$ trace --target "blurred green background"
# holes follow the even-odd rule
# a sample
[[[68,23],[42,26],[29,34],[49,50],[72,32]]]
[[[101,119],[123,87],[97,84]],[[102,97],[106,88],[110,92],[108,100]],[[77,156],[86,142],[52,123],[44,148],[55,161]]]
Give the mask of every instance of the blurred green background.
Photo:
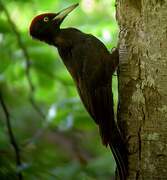
[[[95,179],[104,180],[111,179],[114,172],[114,162],[110,150],[105,148],[101,143],[97,127],[84,108],[77,94],[73,81],[62,62],[58,54],[57,49],[32,39],[29,35],[29,25],[33,17],[40,13],[47,12],[56,12],[69,6],[70,5],[79,1],[80,6],[67,17],[62,26],[63,27],[73,26],[87,33],[93,34],[97,37],[110,49],[117,45],[118,28],[115,18],[115,0],[51,0],[46,1],[36,0],[0,0],[0,91],[7,106],[10,115],[12,127],[14,134],[21,151],[22,166],[16,169],[15,153],[10,143],[4,113],[2,107],[0,107],[0,179],[17,179],[15,171],[22,171],[24,179],[33,180],[39,179],[42,180],[50,180],[54,179],[73,180],[77,179],[82,180],[90,180]],[[114,100],[116,105],[117,97],[117,81],[115,75],[113,81]]]

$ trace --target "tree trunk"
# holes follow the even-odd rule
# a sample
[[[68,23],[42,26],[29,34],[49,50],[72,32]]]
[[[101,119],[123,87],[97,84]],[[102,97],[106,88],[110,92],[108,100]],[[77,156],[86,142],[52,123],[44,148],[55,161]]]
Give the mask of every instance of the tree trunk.
[[[118,120],[119,125],[124,135],[129,154],[128,153],[129,174],[127,179],[134,180],[156,180],[167,179],[167,0],[152,0],[148,1],[140,0],[117,0],[117,20],[119,24],[120,30],[119,51],[120,55],[119,72],[119,97]]]

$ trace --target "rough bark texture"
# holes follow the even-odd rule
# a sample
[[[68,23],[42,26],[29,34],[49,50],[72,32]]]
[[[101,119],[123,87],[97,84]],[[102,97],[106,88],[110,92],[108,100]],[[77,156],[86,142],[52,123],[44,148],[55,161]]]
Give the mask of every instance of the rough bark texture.
[[[116,4],[117,6],[117,20],[119,24],[121,32],[120,33],[120,40],[119,44],[120,52],[119,79],[119,100],[118,121],[125,136],[127,141],[127,145],[129,153],[128,157],[129,165],[129,175],[127,179],[134,180],[136,179],[141,180],[163,180],[167,179],[167,0],[117,0]]]

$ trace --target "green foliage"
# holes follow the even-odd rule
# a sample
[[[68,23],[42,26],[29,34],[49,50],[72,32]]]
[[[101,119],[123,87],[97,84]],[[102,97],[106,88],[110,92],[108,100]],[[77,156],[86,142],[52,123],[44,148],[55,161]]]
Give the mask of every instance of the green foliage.
[[[69,179],[73,180],[77,179],[90,180],[96,179],[101,180],[111,179],[114,171],[114,162],[110,152],[104,147],[101,144],[97,127],[91,119],[81,103],[78,96],[72,79],[58,56],[57,50],[39,42],[35,41],[29,36],[28,29],[32,18],[39,13],[44,12],[56,12],[69,5],[78,2],[77,0],[71,0],[67,1],[57,0],[42,1],[38,0],[18,0],[16,1],[8,0],[3,1],[11,18],[12,22],[17,26],[13,28],[2,7],[0,7],[0,90],[6,103],[11,116],[11,121],[14,134],[21,150],[22,166],[16,168],[15,154],[10,142],[3,110],[0,106],[0,179],[17,179],[16,172],[22,171],[24,178],[34,180],[39,179],[52,180],[56,179],[60,180]],[[115,6],[114,5],[114,0],[80,0],[80,6],[63,22],[63,27],[73,26],[85,32],[93,34],[103,41],[109,49],[116,47],[118,29],[114,17]],[[116,105],[117,97],[117,84],[116,77],[114,77],[113,90],[116,95],[114,99]],[[29,71],[27,74],[25,50],[28,55],[30,63]],[[34,90],[31,89],[28,77],[28,73],[34,88]],[[16,33],[14,28],[18,31],[19,37]],[[21,43],[19,42],[20,37]]]

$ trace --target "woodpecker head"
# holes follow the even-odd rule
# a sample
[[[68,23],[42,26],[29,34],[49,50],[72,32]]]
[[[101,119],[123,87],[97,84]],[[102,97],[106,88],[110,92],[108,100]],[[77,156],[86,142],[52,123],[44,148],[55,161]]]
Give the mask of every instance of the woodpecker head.
[[[47,13],[41,14],[35,17],[32,21],[30,27],[30,35],[34,38],[43,41],[47,42],[49,44],[53,44],[53,38],[56,33],[60,30],[60,26],[63,21],[68,14],[78,6],[78,3],[77,3],[63,10],[58,13]]]

